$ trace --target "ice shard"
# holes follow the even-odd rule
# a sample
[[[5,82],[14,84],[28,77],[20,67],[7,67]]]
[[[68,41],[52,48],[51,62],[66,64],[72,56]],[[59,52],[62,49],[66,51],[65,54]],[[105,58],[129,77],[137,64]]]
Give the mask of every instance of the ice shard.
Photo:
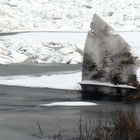
[[[133,57],[133,56],[130,51],[130,48],[127,42],[118,34],[116,34],[112,27],[108,24],[101,18],[97,15],[95,14],[91,23],[90,27],[91,29],[88,33],[85,45],[82,69],[82,81],[95,82],[99,84],[100,83],[110,83],[110,84],[115,86],[120,85],[125,85],[129,87],[135,87],[135,88],[139,87],[139,83],[136,76],[137,62],[137,58]]]

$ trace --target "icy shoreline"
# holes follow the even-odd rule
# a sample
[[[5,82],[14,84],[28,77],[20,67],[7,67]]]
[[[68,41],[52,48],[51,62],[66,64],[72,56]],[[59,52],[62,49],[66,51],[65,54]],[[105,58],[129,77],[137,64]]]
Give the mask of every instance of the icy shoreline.
[[[86,38],[86,33],[82,33],[62,32],[64,33],[58,32],[34,32],[32,33],[28,32],[30,33],[21,33],[12,35],[0,36],[0,64],[4,64],[23,63],[61,63],[74,64],[81,63],[82,61],[82,53],[84,45],[84,42]]]
[[[28,87],[35,88],[33,87],[40,88],[49,88],[58,89],[75,90],[81,90],[81,88],[80,84],[86,84],[97,85],[101,85],[109,87],[113,87],[130,88],[135,89],[135,87],[124,85],[115,85],[108,82],[89,81],[84,81],[80,82],[81,80],[82,73],[81,72],[73,71],[74,72],[70,72],[64,73],[64,72],[56,74],[48,75],[43,75],[37,76],[33,75],[31,76],[27,75],[13,76],[4,76],[6,77],[1,76],[0,79],[0,85],[16,86],[23,87]],[[138,80],[140,81],[140,79],[138,76]]]
[[[68,73],[63,73],[59,74],[47,75],[36,76],[34,75],[30,76],[26,75],[16,76],[0,77],[0,85],[19,86],[26,87],[30,87],[47,88],[61,89],[74,90],[81,90],[80,85],[78,85],[78,82],[81,81],[81,72],[70,72]]]
[[[87,34],[86,32],[29,32],[27,33],[20,33],[12,35],[0,36],[0,64],[4,64],[23,63],[62,63],[73,64],[82,63],[83,51]],[[116,32],[118,33],[122,35],[122,36],[130,45],[131,50],[134,55],[140,58],[140,50],[139,46],[140,46],[139,40],[140,32]]]

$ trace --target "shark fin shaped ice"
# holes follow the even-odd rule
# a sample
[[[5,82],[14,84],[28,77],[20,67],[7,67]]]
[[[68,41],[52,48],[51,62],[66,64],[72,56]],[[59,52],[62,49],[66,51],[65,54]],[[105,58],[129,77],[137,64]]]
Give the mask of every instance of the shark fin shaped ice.
[[[90,26],[91,30],[88,33],[85,45],[82,69],[82,80],[93,80],[101,82],[108,82],[117,85],[121,84],[130,86],[139,87],[139,83],[136,76],[137,64],[137,58],[132,55],[130,51],[130,48],[128,44],[120,35],[115,33],[112,27],[108,24],[101,18],[97,15],[95,14],[92,21]]]

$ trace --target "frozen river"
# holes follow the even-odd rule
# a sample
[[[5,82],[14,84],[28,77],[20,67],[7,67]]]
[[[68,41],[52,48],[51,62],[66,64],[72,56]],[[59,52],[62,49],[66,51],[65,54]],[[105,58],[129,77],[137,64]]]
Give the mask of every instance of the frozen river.
[[[57,32],[23,32],[19,33],[21,32],[5,33],[0,33],[0,36],[6,36],[10,38],[14,38],[23,40],[26,39],[38,40],[47,41],[52,42],[50,41],[61,42],[65,42],[74,43],[81,42],[81,41],[85,42],[87,34],[87,32],[68,32],[70,31],[63,32],[59,31]],[[132,43],[139,44],[139,38],[140,32],[115,32],[118,33],[123,37],[124,37],[124,39],[128,41],[128,43],[134,44]]]

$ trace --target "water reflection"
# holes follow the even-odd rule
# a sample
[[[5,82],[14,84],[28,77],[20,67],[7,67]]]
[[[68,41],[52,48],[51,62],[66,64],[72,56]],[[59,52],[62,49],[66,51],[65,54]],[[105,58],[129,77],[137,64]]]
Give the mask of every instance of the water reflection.
[[[139,106],[138,104],[133,105],[131,104],[109,103],[101,109],[100,106],[96,108],[96,112],[93,107],[83,108],[80,109],[79,120],[76,124],[72,124],[74,129],[73,130],[59,129],[58,133],[49,138],[52,140],[57,140],[61,139],[66,140],[139,140],[140,138],[140,120],[139,115],[140,111]]]

